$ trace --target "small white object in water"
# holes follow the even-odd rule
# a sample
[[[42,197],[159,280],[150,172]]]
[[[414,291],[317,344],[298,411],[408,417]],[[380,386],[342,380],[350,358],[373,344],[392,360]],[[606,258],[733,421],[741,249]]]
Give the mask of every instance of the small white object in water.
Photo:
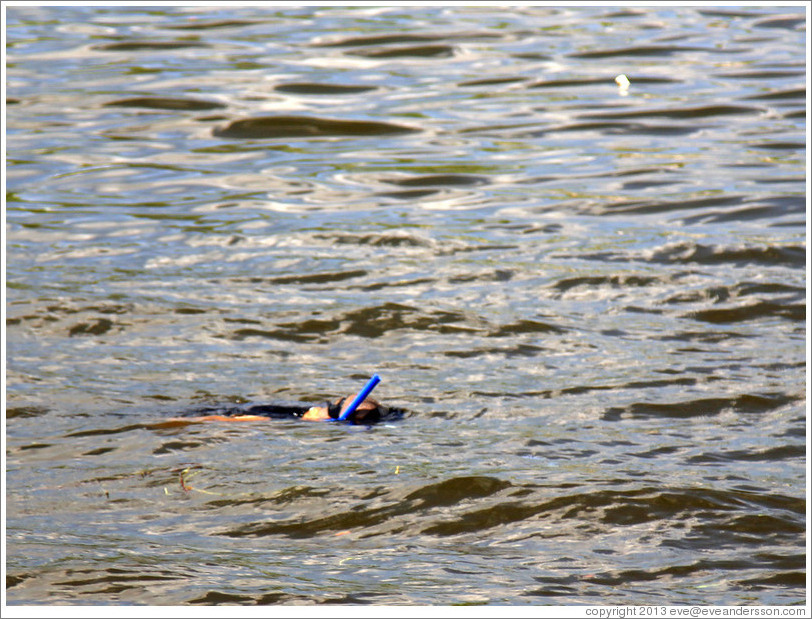
[[[615,77],[615,81],[618,86],[621,95],[627,95],[630,84],[630,81],[625,74],[621,74]]]

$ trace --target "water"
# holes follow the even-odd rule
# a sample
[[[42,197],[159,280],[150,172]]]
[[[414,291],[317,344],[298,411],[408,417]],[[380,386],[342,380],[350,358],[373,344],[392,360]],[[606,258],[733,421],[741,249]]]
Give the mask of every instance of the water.
[[[806,321],[806,15],[801,7],[690,8],[542,7],[269,8],[81,7],[7,8],[6,416],[7,598],[8,604],[806,604]],[[286,399],[316,401],[353,392],[375,371],[384,378],[374,395],[409,412],[405,419],[370,429],[293,421],[160,427],[160,421],[196,407]],[[613,80],[621,73],[631,80],[627,91]]]

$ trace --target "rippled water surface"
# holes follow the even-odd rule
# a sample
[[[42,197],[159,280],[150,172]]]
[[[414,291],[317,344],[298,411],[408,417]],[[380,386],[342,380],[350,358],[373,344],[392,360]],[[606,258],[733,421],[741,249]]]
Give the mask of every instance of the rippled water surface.
[[[7,7],[6,417],[7,599],[10,604],[594,604],[806,604],[806,16],[802,7],[232,8]],[[384,378],[374,395],[409,411],[403,420],[370,428],[289,420],[163,427],[160,421],[189,410],[284,399],[315,401],[356,391],[374,371]]]

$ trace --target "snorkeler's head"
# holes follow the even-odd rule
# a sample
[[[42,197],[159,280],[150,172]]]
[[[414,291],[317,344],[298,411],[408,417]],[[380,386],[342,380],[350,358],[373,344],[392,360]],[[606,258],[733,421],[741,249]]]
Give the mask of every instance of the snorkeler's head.
[[[302,420],[317,421],[338,420],[347,409],[353,401],[353,396],[336,399],[333,403],[328,403],[323,406],[313,406],[302,416]],[[347,419],[343,420],[352,424],[365,425],[371,425],[379,422],[384,413],[384,407],[377,401],[370,398],[366,398]]]

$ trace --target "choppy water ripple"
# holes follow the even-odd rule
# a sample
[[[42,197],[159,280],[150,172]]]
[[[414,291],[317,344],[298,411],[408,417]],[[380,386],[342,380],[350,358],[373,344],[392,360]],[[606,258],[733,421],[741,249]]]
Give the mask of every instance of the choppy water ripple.
[[[805,604],[806,320],[807,314],[805,13],[799,8],[431,7],[172,8],[27,6],[9,8],[7,98],[7,597],[10,604]],[[276,420],[258,424],[167,424],[180,413],[238,409],[278,398],[317,402],[356,390],[375,371],[385,377],[375,396],[409,412],[402,419],[370,428]]]

